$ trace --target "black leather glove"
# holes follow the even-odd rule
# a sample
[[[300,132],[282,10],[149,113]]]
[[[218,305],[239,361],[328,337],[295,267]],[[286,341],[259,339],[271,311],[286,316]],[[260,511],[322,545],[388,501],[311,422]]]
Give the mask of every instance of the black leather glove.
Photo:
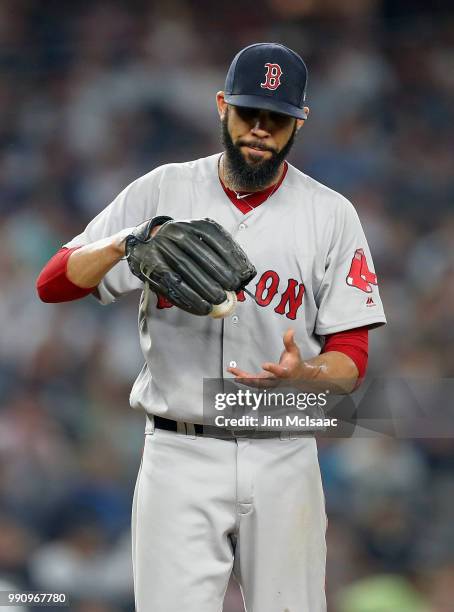
[[[138,226],[125,240],[126,257],[132,273],[150,286],[153,291],[164,296],[174,305],[190,313],[197,315],[207,315],[211,312],[213,305],[222,303],[226,298],[226,291],[240,291],[256,276],[256,271],[243,250],[226,230],[212,219],[198,219],[183,221],[175,221],[168,217],[157,217]],[[151,229],[163,222],[155,236],[151,238]]]

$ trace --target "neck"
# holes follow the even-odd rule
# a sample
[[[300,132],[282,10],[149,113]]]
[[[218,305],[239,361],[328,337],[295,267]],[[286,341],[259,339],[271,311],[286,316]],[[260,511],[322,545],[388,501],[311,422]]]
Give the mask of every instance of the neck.
[[[219,177],[225,186],[235,192],[244,191],[254,193],[262,191],[278,183],[281,178],[284,171],[284,167],[285,162],[282,161],[275,179],[258,188],[249,188],[246,186],[239,184],[235,178],[229,167],[228,160],[224,152],[221,156],[219,166]]]

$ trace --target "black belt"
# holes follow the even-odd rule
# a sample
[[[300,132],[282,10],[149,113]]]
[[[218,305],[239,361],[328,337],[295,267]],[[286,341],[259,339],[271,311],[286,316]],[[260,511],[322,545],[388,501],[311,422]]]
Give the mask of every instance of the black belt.
[[[301,437],[314,436],[313,432],[307,431],[288,431],[282,432],[278,430],[272,431],[260,430],[230,429],[214,426],[206,426],[199,424],[190,424],[190,431],[185,423],[181,423],[185,428],[185,433],[189,434],[194,433],[201,436],[232,440],[239,438],[279,438],[282,434],[286,437]],[[155,428],[176,432],[178,431],[178,422],[161,416],[147,415],[150,420],[153,419]]]
[[[177,432],[177,421],[176,421],[159,416],[153,416],[155,428],[162,429],[169,431]],[[194,424],[193,426],[197,435],[203,435],[203,431],[204,429],[203,425],[199,424]]]

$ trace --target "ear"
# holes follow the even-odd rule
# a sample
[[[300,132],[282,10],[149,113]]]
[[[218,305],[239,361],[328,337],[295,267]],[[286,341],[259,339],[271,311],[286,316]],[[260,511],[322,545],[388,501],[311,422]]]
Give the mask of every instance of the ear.
[[[218,91],[216,95],[216,102],[219,116],[221,120],[223,119],[227,111],[227,106],[228,106],[225,100],[224,93],[223,91]]]
[[[297,124],[296,131],[298,132],[303,126],[306,120],[304,119],[297,119]],[[309,107],[305,106],[304,109],[305,113],[307,118],[309,115],[310,110]]]

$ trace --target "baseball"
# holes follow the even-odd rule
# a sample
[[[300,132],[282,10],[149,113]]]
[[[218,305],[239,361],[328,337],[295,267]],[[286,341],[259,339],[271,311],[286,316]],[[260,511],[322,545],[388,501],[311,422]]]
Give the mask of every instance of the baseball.
[[[226,291],[226,300],[220,304],[216,305],[213,305],[213,309],[208,315],[215,319],[224,318],[232,314],[236,307],[237,303],[237,297],[235,292],[231,291]]]

